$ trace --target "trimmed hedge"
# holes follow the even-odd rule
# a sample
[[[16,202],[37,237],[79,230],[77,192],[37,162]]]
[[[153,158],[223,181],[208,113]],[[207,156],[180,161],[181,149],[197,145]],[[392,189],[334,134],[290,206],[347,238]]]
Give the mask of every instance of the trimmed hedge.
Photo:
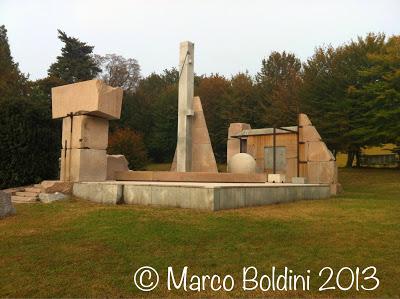
[[[37,101],[26,99],[0,99],[0,189],[40,182],[45,179],[54,179],[58,177],[59,160],[60,152],[60,122],[51,119],[51,109],[49,103],[45,101]]]

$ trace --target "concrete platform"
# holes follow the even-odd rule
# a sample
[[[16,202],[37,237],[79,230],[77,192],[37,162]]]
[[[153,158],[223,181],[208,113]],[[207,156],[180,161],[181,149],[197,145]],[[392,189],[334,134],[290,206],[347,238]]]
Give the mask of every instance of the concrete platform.
[[[77,197],[97,202],[111,204],[127,204],[150,205],[187,208],[194,209],[209,210],[213,211],[246,207],[252,206],[256,206],[310,199],[321,199],[330,197],[330,187],[326,184],[301,184],[279,183],[229,183],[173,182],[133,181],[129,182],[117,181],[107,181],[105,182],[83,182],[75,183],[73,189],[73,195]]]

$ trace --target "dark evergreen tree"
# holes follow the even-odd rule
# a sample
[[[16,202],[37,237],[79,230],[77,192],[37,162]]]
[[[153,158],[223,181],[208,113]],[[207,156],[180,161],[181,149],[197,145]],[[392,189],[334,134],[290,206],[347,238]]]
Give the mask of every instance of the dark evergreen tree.
[[[97,63],[92,54],[94,46],[90,46],[76,38],[68,36],[62,31],[58,29],[58,37],[64,44],[61,55],[57,57],[57,61],[51,65],[48,71],[48,76],[58,78],[62,80],[66,83],[73,83],[81,81],[88,80],[95,78],[101,71]]]

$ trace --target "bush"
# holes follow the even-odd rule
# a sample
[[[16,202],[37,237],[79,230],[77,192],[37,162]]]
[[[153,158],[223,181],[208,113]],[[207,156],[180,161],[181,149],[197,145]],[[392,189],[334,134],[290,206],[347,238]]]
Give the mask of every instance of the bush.
[[[133,170],[139,170],[144,168],[148,164],[147,154],[143,140],[142,135],[141,135],[130,129],[126,128],[120,128],[109,135],[109,141],[108,154],[123,154],[129,163],[129,168]]]
[[[39,101],[23,98],[0,98],[0,189],[40,182],[44,179],[55,179],[58,175],[58,161],[60,154],[60,123],[52,120],[49,104],[44,101]]]

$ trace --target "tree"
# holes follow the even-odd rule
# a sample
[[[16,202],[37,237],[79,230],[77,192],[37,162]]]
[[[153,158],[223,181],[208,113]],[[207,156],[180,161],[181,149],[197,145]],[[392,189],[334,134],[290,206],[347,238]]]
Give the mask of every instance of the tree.
[[[367,104],[366,118],[368,119],[368,131],[373,138],[372,142],[377,144],[392,143],[400,145],[400,57],[400,36],[391,36],[379,52],[366,55],[370,65],[359,72],[366,83],[357,89],[355,93],[358,98],[362,98],[366,100]]]
[[[21,96],[27,93],[27,89],[26,84],[27,79],[20,71],[17,63],[15,63],[13,59],[11,54],[7,35],[7,31],[4,25],[0,26],[0,96],[5,97],[14,96]]]
[[[136,59],[130,58],[127,59],[122,56],[114,54],[108,54],[104,56],[95,55],[95,59],[102,71],[99,75],[100,79],[101,79],[111,86],[118,87],[122,87],[126,91],[131,93],[135,91],[138,85],[141,76],[140,73],[140,67]]]
[[[371,120],[367,114],[373,113],[365,98],[359,96],[356,91],[366,83],[366,79],[359,72],[371,65],[367,55],[380,52],[384,44],[385,36],[381,34],[369,34],[364,38],[360,37],[356,40],[338,47],[317,48],[315,54],[304,65],[302,99],[305,111],[310,115],[313,122],[317,126],[328,146],[333,152],[344,151],[348,153],[347,167],[352,167],[354,158],[359,156],[362,147],[379,144],[379,140],[373,138],[373,132],[369,129]]]
[[[299,111],[299,88],[301,84],[301,61],[293,54],[284,52],[281,53],[277,52],[272,52],[269,56],[267,60],[263,59],[261,70],[256,76],[256,80],[258,84],[260,95],[263,99],[262,103],[262,109],[266,118],[263,122],[270,125],[279,126],[285,125],[296,122],[296,116]]]
[[[230,92],[230,81],[226,78],[218,74],[212,75],[208,77],[205,76],[199,79],[199,84],[197,88],[195,88],[195,94],[200,96],[205,117],[216,160],[220,163],[225,162],[226,158],[226,146],[228,130],[230,122],[226,111],[232,110],[231,102],[232,103]]]
[[[67,36],[65,32],[58,30],[58,37],[64,44],[61,56],[57,56],[57,61],[51,65],[48,71],[48,76],[58,78],[62,80],[66,83],[74,83],[95,78],[101,70],[98,66],[92,54],[94,46],[90,46],[76,38]]]

